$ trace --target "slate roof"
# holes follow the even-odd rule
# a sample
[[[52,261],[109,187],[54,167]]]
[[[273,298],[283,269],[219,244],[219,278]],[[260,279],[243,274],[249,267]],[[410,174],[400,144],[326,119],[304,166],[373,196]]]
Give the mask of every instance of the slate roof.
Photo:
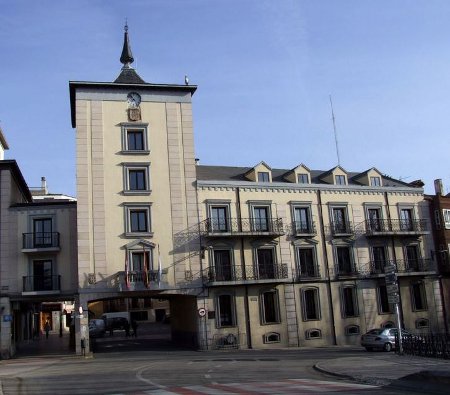
[[[241,167],[219,166],[197,165],[196,168],[197,180],[206,181],[249,181],[244,175],[254,167]],[[272,169],[272,183],[281,183],[292,184],[283,177],[293,169]],[[311,170],[311,184],[321,184],[328,185],[321,178],[330,170]],[[394,187],[413,187],[411,185],[384,175],[383,176],[383,186]],[[355,178],[365,172],[348,172],[348,184],[350,185],[361,186],[362,184],[356,181]]]
[[[137,73],[133,68],[122,68],[121,72],[114,82],[114,83],[135,84],[144,84],[146,83]]]

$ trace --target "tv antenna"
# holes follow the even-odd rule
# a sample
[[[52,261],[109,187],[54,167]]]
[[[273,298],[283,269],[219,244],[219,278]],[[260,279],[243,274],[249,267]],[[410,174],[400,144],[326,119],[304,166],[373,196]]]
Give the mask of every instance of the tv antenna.
[[[335,141],[336,151],[338,163],[339,167],[340,165],[340,159],[338,143],[337,132],[336,128],[335,117],[333,107],[332,99],[331,94],[329,97],[330,101],[332,118]]]

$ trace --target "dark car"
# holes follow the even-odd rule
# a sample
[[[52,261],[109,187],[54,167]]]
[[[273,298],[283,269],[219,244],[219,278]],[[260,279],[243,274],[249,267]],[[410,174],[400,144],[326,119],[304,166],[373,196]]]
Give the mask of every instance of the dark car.
[[[104,320],[100,319],[91,319],[89,322],[89,337],[92,338],[103,337],[105,333],[105,324]]]
[[[123,317],[111,317],[113,318],[108,318],[106,321],[106,330],[112,332],[110,331],[119,330],[124,330],[128,328],[129,328],[129,323],[127,319]]]

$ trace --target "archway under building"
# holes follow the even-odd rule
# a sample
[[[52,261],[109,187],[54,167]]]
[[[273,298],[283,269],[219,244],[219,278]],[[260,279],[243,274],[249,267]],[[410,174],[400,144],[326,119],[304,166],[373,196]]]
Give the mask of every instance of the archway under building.
[[[172,294],[162,294],[134,293],[130,295],[103,299],[93,300],[88,303],[90,330],[90,349],[95,353],[128,351],[159,350],[198,349],[197,316],[197,304],[195,296],[191,296]],[[97,332],[93,321],[104,322],[104,331]]]

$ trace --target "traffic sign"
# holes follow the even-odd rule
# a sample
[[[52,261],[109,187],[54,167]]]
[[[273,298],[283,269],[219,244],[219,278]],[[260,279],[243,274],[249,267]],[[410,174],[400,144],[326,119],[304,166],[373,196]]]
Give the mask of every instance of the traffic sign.
[[[399,292],[399,289],[397,284],[395,283],[393,284],[388,284],[387,283],[386,288],[388,295],[391,294],[395,294]]]
[[[395,284],[397,279],[397,277],[395,273],[388,273],[390,274],[386,274],[385,279],[387,285],[390,284]]]
[[[198,311],[198,313],[200,317],[204,317],[206,314],[206,309],[204,308],[199,308]]]
[[[396,266],[392,264],[390,264],[385,266],[384,267],[384,271],[386,274],[390,273],[394,273],[396,270]]]

